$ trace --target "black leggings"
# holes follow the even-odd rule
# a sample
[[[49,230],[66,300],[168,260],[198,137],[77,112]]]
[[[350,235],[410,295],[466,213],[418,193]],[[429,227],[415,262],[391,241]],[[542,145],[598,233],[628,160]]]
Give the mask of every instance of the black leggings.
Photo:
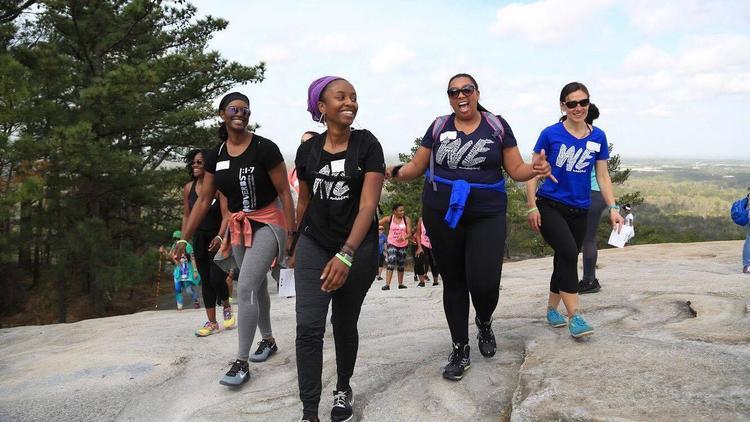
[[[423,219],[433,247],[432,251],[440,267],[440,274],[443,279],[443,304],[453,343],[468,343],[469,301],[470,296],[477,316],[482,321],[489,321],[498,303],[499,291],[506,234],[506,219],[505,214],[482,216],[463,216],[455,229],[451,229],[443,219],[445,212],[423,206]]]
[[[225,281],[227,274],[213,262],[212,253],[208,250],[208,246],[215,236],[216,231],[202,231],[200,230],[195,233],[193,240],[197,268],[201,278],[202,294],[205,308],[215,308],[217,301],[221,303],[228,300],[228,288]]]
[[[422,256],[415,256],[415,273],[418,275],[425,275],[430,269],[434,279],[437,277],[439,273],[437,263],[435,262],[433,250],[425,245],[421,245],[423,252]]]
[[[303,416],[308,417],[317,416],[322,387],[323,343],[328,309],[331,302],[331,319],[336,355],[337,377],[337,390],[346,390],[354,371],[358,350],[358,335],[357,324],[363,302],[377,272],[377,256],[378,252],[377,237],[371,234],[367,236],[355,253],[354,260],[345,284],[340,288],[330,293],[322,292],[320,276],[325,266],[335,254],[322,248],[314,241],[304,235],[300,237],[297,246],[295,270],[296,310],[296,357],[300,397],[303,404]]]
[[[578,293],[578,280],[577,265],[578,257],[585,233],[588,210],[569,206],[556,201],[541,197],[535,201],[541,217],[541,226],[540,231],[543,238],[554,250],[553,272],[550,283],[550,292],[557,294],[561,292],[573,294]]]
[[[590,195],[591,203],[587,216],[587,221],[586,230],[582,246],[583,258],[583,280],[592,281],[596,278],[596,266],[598,255],[597,244],[596,239],[597,231],[602,215],[607,207],[606,203],[600,191],[592,190]]]

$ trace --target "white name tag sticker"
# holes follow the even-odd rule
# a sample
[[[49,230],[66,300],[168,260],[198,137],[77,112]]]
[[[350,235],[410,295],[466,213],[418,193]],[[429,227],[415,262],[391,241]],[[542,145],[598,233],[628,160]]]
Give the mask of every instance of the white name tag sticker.
[[[591,151],[600,152],[601,145],[600,144],[595,142],[587,141],[586,148],[586,149]]]
[[[335,160],[330,163],[331,167],[331,172],[334,173],[340,173],[345,171],[345,159],[341,159],[339,160]]]
[[[457,137],[457,131],[447,131],[440,134],[440,140],[441,142],[447,140],[455,140]]]
[[[225,161],[223,161],[217,162],[216,167],[216,171],[224,170],[228,170],[230,166],[230,162],[227,160]]]

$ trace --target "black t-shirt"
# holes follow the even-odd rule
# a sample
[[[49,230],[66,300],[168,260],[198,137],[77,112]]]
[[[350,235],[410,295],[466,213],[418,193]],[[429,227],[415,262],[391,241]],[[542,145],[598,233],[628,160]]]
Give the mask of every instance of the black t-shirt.
[[[269,175],[269,171],[283,162],[283,157],[275,143],[254,133],[251,143],[243,153],[236,157],[232,157],[228,154],[225,142],[211,149],[205,158],[204,169],[214,175],[215,184],[218,190],[227,197],[229,211],[233,213],[240,211],[248,212],[263,208],[276,199],[278,195]]]
[[[326,132],[310,139],[298,148],[295,163],[299,180],[305,181],[310,189],[311,197],[300,227],[300,232],[311,238],[322,247],[331,251],[338,251],[348,237],[359,210],[360,197],[364,180],[364,174],[368,172],[384,173],[385,165],[382,147],[373,134],[366,130],[352,130],[347,150],[334,154],[322,150],[326,137]],[[356,169],[350,173],[345,170],[355,166],[346,163],[347,153],[357,151]],[[377,233],[377,224],[374,219],[369,233]],[[315,160],[316,151],[320,151],[319,160]],[[315,163],[309,164],[311,153]]]
[[[219,230],[221,224],[222,218],[219,201],[218,198],[213,198],[212,202],[205,217],[201,222],[197,230],[202,231],[215,232]],[[188,196],[189,210],[191,212],[198,198],[196,188],[196,183],[195,179],[191,184],[191,187]]]

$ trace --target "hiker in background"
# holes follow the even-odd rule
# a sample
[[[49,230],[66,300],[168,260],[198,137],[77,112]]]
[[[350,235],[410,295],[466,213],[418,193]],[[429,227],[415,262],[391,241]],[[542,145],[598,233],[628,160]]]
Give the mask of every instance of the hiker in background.
[[[229,218],[230,236],[222,240],[220,254],[240,268],[238,284],[238,355],[230,369],[219,382],[225,386],[238,386],[250,380],[248,360],[261,363],[278,350],[271,328],[270,305],[266,274],[274,260],[281,262],[289,246],[287,231],[294,227],[294,213],[284,158],[275,143],[247,130],[250,113],[249,99],[241,93],[233,92],[223,97],[219,105],[220,124],[219,129],[220,144],[206,152],[204,166],[205,171],[202,192],[194,206],[180,242],[184,244],[205,216],[217,189],[225,196]],[[256,328],[260,328],[262,338],[255,353],[250,357],[250,349],[255,336]]]
[[[632,208],[630,204],[624,205],[624,209],[627,213],[624,219],[624,224],[632,229],[631,230],[627,242],[628,244],[633,239],[635,234],[634,225],[634,215],[632,212]]]
[[[559,96],[560,108],[563,115],[559,122],[544,129],[541,133],[534,148],[534,161],[548,150],[551,154],[546,158],[552,165],[552,177],[546,179],[537,192],[536,178],[527,182],[528,215],[534,215],[528,220],[531,228],[540,233],[544,239],[555,251],[548,299],[547,320],[552,327],[563,327],[567,325],[572,336],[576,338],[593,334],[593,328],[587,324],[579,312],[578,279],[577,265],[578,257],[586,230],[588,210],[590,206],[591,174],[592,168],[596,165],[596,178],[610,213],[612,227],[619,231],[623,222],[614,198],[607,167],[609,156],[607,139],[604,131],[585,122],[590,102],[588,89],[582,83],[572,82],[564,86]],[[557,310],[561,299],[566,308],[568,319],[562,316]]]
[[[582,244],[583,264],[583,276],[579,284],[579,294],[595,293],[600,291],[601,287],[599,281],[596,277],[596,269],[598,257],[597,239],[596,239],[599,223],[607,208],[606,202],[601,192],[597,181],[596,168],[594,167],[591,172],[591,182],[590,205],[587,213],[586,230]],[[590,102],[585,120],[588,125],[593,125],[593,122],[601,115],[598,107],[594,104]],[[535,219],[539,212],[533,212],[527,215],[527,219]],[[529,208],[534,208],[535,204],[531,203]]]
[[[381,290],[389,290],[394,270],[397,270],[398,288],[403,289],[407,288],[403,281],[407,251],[409,244],[409,238],[411,234],[411,223],[405,213],[405,209],[403,205],[399,203],[395,203],[392,208],[392,215],[384,217],[380,219],[379,224],[382,225],[388,224],[388,232],[386,250],[386,283]]]
[[[387,241],[387,237],[384,231],[384,226],[379,225],[378,230],[378,266],[377,280],[382,281],[383,279],[381,275],[385,264],[385,250]]]
[[[539,159],[533,165],[524,163],[511,128],[505,120],[489,112],[479,104],[480,93],[476,80],[468,74],[459,74],[449,78],[447,95],[454,114],[439,117],[430,125],[422,139],[421,145],[409,163],[389,168],[386,173],[396,181],[408,181],[427,173],[425,178],[422,215],[443,280],[443,304],[451,336],[452,346],[448,364],[443,368],[443,378],[460,381],[471,362],[468,342],[469,300],[473,302],[476,313],[475,322],[478,328],[478,343],[481,354],[486,357],[493,357],[496,351],[496,341],[491,327],[493,314],[498,302],[506,228],[507,197],[504,185],[503,169],[515,180],[525,181],[537,175],[549,175],[550,167],[545,160]]]
[[[187,293],[191,295],[194,309],[200,309],[200,304],[198,298],[198,291],[192,287],[197,286],[200,282],[200,276],[198,272],[193,249],[189,244],[188,247],[178,253],[173,253],[171,258],[174,265],[173,274],[177,310],[180,311],[184,308],[184,303],[182,291],[183,287]],[[173,237],[177,242],[182,235],[180,230],[173,232]],[[171,248],[174,252],[176,244]]]
[[[349,82],[339,77],[327,76],[313,81],[308,90],[308,110],[314,120],[326,124],[328,130],[299,146],[295,161],[300,179],[300,192],[297,215],[301,221],[295,255],[296,321],[297,324],[296,357],[300,398],[303,405],[303,421],[318,421],[318,410],[322,388],[323,340],[329,304],[335,345],[337,379],[330,416],[333,422],[350,420],[353,414],[353,393],[350,383],[357,357],[359,338],[357,325],[363,301],[374,280],[378,264],[378,238],[375,214],[383,183],[384,163],[382,147],[373,134],[366,130],[351,129],[358,110],[356,92]]]
[[[417,245],[415,267],[415,272],[419,277],[419,282],[418,286],[425,287],[425,281],[429,281],[427,274],[430,270],[433,276],[433,280],[432,285],[435,286],[439,285],[438,279],[439,275],[438,265],[434,258],[434,254],[432,250],[431,242],[426,232],[422,218],[420,217],[417,223],[414,237],[416,240]]]
[[[225,231],[227,223],[222,218],[219,194],[217,193],[211,202],[207,215],[200,223],[193,236],[194,255],[200,277],[202,281],[202,295],[208,321],[194,333],[198,337],[203,337],[211,335],[220,331],[216,316],[216,306],[220,303],[223,308],[223,329],[234,329],[235,323],[231,306],[229,302],[229,294],[225,280],[227,275],[213,260],[213,255],[219,248],[222,239],[220,235]],[[189,152],[185,158],[187,170],[192,180],[184,185],[183,192],[183,206],[182,229],[183,229],[198,198],[203,193],[204,167],[204,152],[196,149]]]

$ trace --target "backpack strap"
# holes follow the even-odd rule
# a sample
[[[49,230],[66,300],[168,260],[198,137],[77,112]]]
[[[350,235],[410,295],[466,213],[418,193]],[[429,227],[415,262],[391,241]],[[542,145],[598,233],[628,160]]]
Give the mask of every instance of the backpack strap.
[[[433,187],[433,191],[437,191],[437,185],[434,179],[434,160],[435,150],[434,146],[439,140],[440,135],[448,120],[452,116],[448,115],[444,115],[436,118],[433,124],[432,134],[433,142],[433,147],[430,154],[430,163],[429,167],[430,175],[430,181]]]
[[[499,141],[500,145],[504,144],[503,143],[503,139],[505,134],[504,128],[500,119],[495,115],[489,112],[481,112],[483,116],[488,123],[492,127],[493,131],[493,137]]]
[[[318,172],[319,170],[318,165],[319,167],[320,158],[324,144],[324,143],[320,141],[321,136],[316,136],[307,141],[311,143],[310,151],[308,155],[307,166],[305,173],[308,175]],[[309,187],[312,189],[312,186]]]

